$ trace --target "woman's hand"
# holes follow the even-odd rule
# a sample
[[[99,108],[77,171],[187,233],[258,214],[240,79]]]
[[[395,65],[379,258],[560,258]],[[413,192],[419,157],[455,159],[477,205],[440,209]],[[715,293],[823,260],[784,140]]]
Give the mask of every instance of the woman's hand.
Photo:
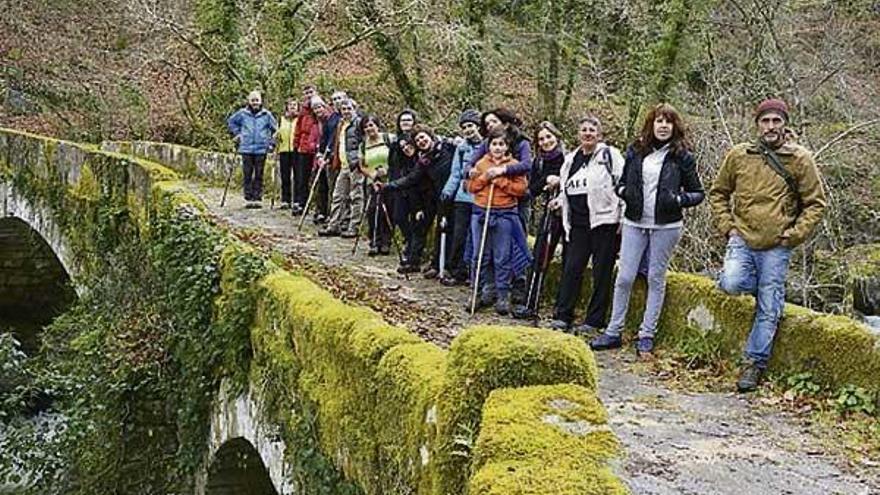
[[[554,190],[559,187],[560,181],[560,177],[556,175],[549,175],[546,179],[546,184],[543,190],[548,191]]]
[[[554,211],[559,210],[562,206],[562,198],[560,197],[556,197],[548,203],[548,207],[552,210]]]
[[[489,168],[486,172],[488,180],[491,180],[506,173],[506,167],[499,166]]]

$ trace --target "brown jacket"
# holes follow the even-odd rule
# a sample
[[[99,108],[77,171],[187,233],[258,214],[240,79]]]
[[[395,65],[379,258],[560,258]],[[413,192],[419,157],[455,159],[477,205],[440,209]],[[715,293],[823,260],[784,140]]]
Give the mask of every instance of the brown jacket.
[[[799,245],[807,239],[821,219],[826,205],[825,195],[818,169],[811,153],[800,145],[789,143],[782,145],[776,152],[784,166],[796,181],[803,206],[802,212],[797,213],[797,200],[782,177],[766,163],[756,144],[742,143],[730,150],[723,160],[717,176],[709,193],[710,204],[721,233],[727,235],[731,229],[736,229],[750,248],[760,250],[769,249],[783,244],[792,247]]]
[[[488,153],[473,166],[480,173],[477,177],[468,181],[467,187],[468,191],[474,194],[474,204],[483,208],[487,208],[490,182],[495,184],[492,200],[492,208],[509,208],[517,206],[519,198],[523,197],[528,189],[528,181],[525,174],[512,176],[499,176],[490,181],[486,173],[488,169],[497,166],[506,166],[518,162],[510,156],[496,162]]]

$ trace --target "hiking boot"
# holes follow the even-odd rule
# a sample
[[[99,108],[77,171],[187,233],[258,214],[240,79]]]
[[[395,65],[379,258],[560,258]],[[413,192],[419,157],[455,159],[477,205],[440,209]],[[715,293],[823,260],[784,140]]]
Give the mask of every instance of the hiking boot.
[[[744,365],[736,385],[738,392],[743,393],[751,392],[757,389],[763,374],[763,370],[754,363],[751,362]]]
[[[313,224],[317,225],[326,223],[327,220],[325,215],[321,214],[316,214],[318,215],[314,215],[312,220]]]
[[[432,267],[428,267],[423,273],[423,274],[426,279],[433,279],[437,277],[438,275],[438,270]]]
[[[339,234],[341,238],[346,238],[350,239],[358,237],[358,232],[354,230],[349,229]]]
[[[589,335],[601,329],[599,327],[595,327],[587,323],[582,323],[582,324],[575,326],[571,328],[571,333],[577,335]]]
[[[591,350],[607,350],[619,348],[622,346],[622,340],[620,336],[611,336],[606,333],[602,333],[593,339],[590,343]]]
[[[260,209],[263,207],[262,204],[262,200],[257,200],[253,202],[253,204],[252,208],[256,209]]]
[[[511,312],[512,317],[516,319],[531,319],[535,317],[535,312],[530,308],[525,305],[519,304],[521,305],[515,305]]]
[[[458,285],[458,281],[453,277],[447,274],[446,274],[440,278],[439,282],[443,285],[448,287],[452,287],[453,286]]]
[[[525,304],[528,296],[527,285],[526,279],[523,277],[514,279],[512,284],[511,291],[511,303],[519,305]]]
[[[501,316],[506,316],[510,311],[510,296],[502,296],[497,298],[494,307],[496,313]]]
[[[291,206],[291,212],[293,216],[298,216],[302,214],[303,212],[303,208],[299,204],[295,203]]]
[[[380,252],[378,247],[372,246],[371,246],[368,251],[367,254],[369,256],[374,257],[372,256],[377,256]]]
[[[247,200],[245,203],[245,208],[248,209],[252,209],[256,208],[256,202],[251,200]]]
[[[340,236],[340,231],[336,229],[330,228],[324,228],[318,231],[318,235],[324,237],[329,237]]]
[[[286,209],[291,208],[291,203],[286,201],[282,202],[281,202],[279,206],[280,209]]]
[[[409,264],[402,264],[397,268],[397,272],[401,274],[406,274],[419,272],[421,268],[417,265]]]
[[[389,255],[390,253],[390,247],[388,246],[379,246],[378,250],[380,255]]]
[[[571,325],[569,323],[563,320],[559,319],[552,319],[549,324],[549,328],[556,330],[567,331]]]
[[[493,306],[496,302],[495,296],[487,296],[481,295],[477,297],[475,311],[479,311],[481,309]],[[465,306],[465,311],[470,312],[471,306],[471,299],[469,296]]]
[[[653,337],[640,337],[637,341],[636,345],[636,349],[637,355],[646,357],[653,353],[654,345],[654,341]]]

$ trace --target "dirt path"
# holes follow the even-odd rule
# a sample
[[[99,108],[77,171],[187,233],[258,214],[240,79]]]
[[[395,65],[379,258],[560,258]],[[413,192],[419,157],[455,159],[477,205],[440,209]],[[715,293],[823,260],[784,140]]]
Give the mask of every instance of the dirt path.
[[[607,407],[613,428],[625,447],[626,455],[617,465],[617,471],[636,495],[701,494],[767,495],[774,494],[820,495],[837,494],[880,495],[880,464],[876,459],[849,461],[842,454],[829,452],[818,438],[809,433],[801,421],[777,410],[769,412],[752,397],[743,397],[730,393],[690,393],[671,388],[636,361],[631,350],[599,354],[601,399]],[[369,258],[365,241],[356,256],[351,254],[352,240],[318,237],[309,221],[299,234],[294,219],[286,212],[268,209],[246,210],[240,197],[232,194],[225,208],[219,208],[220,189],[191,184],[215,216],[243,239],[284,254],[289,268],[315,278],[340,298],[374,307],[390,321],[405,325],[426,339],[446,346],[462,327],[476,323],[516,323],[485,312],[470,319],[464,309],[468,296],[466,288],[448,288],[415,274],[407,280],[395,272],[396,256]]]

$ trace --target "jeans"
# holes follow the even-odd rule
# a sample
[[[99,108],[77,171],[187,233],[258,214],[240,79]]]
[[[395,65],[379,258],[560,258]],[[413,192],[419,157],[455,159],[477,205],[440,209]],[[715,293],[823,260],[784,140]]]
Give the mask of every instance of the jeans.
[[[746,344],[745,357],[761,369],[765,369],[770,358],[772,347],[778,324],[784,310],[785,294],[785,284],[791,253],[791,248],[780,246],[766,250],[752,250],[740,236],[732,235],[728,241],[723,270],[718,283],[720,290],[733,295],[752,294],[756,299],[756,310],[751,331]]]
[[[243,187],[244,199],[247,201],[261,201],[262,197],[263,174],[266,158],[266,154],[242,154],[243,172]]]
[[[490,214],[489,222],[481,266],[481,279],[486,281],[488,277],[494,278],[494,288],[498,298],[502,299],[509,296],[513,274],[513,269],[511,259],[513,243],[511,241],[514,229],[522,227],[515,222],[520,222],[520,217],[515,207],[506,209],[493,209]],[[474,205],[470,223],[473,245],[473,258],[471,262],[473,269],[476,269],[480,246],[482,239],[484,225],[485,209]],[[486,268],[491,263],[494,273],[490,274]],[[482,293],[486,292],[485,286],[481,283]]]
[[[632,287],[637,275],[642,271],[640,265],[645,264],[645,256],[647,253],[647,278],[648,290],[645,310],[639,332],[639,338],[654,338],[665,298],[666,274],[670,258],[682,235],[681,228],[659,229],[648,229],[624,225],[622,229],[621,252],[619,267],[615,285],[611,319],[606,331],[608,335],[619,336],[623,329],[631,295]]]
[[[469,260],[465,260],[465,247],[469,238],[472,204],[467,202],[455,202],[452,216],[454,219],[452,223],[451,245],[447,252],[447,258],[446,267],[450,276],[458,280],[467,280]]]

